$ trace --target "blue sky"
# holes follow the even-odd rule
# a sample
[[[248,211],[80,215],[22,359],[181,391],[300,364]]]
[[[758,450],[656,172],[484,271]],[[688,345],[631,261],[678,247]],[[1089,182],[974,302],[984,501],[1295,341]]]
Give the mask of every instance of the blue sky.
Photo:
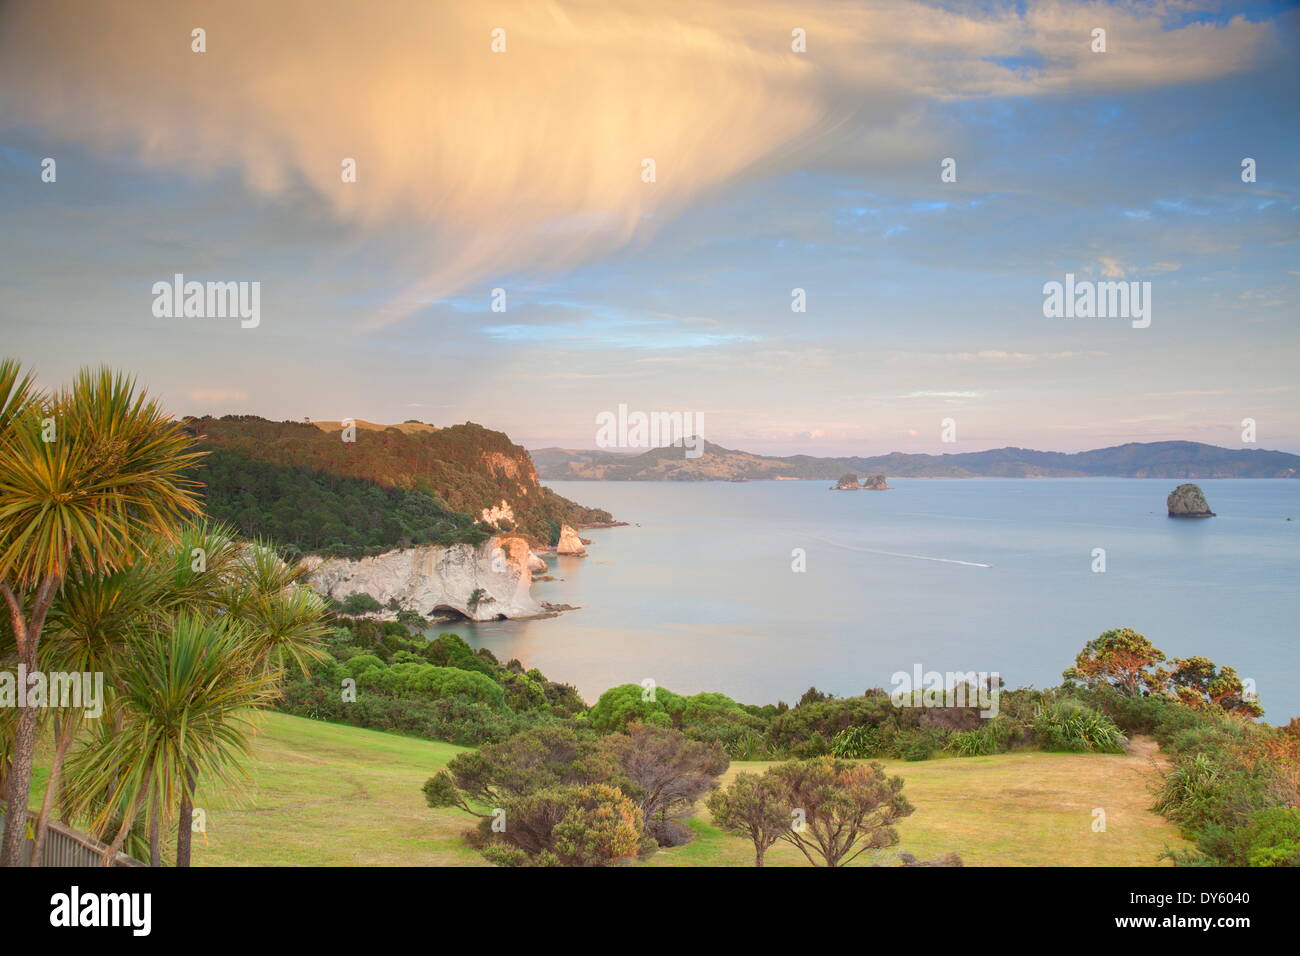
[[[5,7],[0,42],[0,316],[6,347],[54,384],[89,362],[129,368],[176,413],[254,413],[276,418],[479,421],[529,446],[593,447],[598,412],[629,408],[703,413],[709,440],[764,453],[862,454],[1020,446],[1067,450],[1176,437],[1240,447],[1242,418],[1256,419],[1260,446],[1300,452],[1297,404],[1297,11],[1284,5],[1107,4],[624,3],[560,3],[561,20],[512,2],[360,22],[350,4],[306,25],[254,5],[163,5],[148,16],[62,4]],[[155,319],[150,286],[178,272],[198,281],[261,281],[263,318],[255,330],[221,318]],[[1152,321],[1044,318],[1042,286],[1069,273],[1081,279],[1152,283]],[[358,157],[358,182],[339,183],[340,156]],[[511,46],[492,55],[486,37],[504,23]],[[807,29],[807,53],[789,51],[790,24]],[[942,419],[957,420],[958,448],[938,441]],[[207,24],[208,52],[189,49],[194,24]],[[1088,49],[1094,25],[1107,29],[1107,52]],[[42,158],[57,159],[57,182],[41,182]],[[957,182],[939,181],[943,158],[957,160]],[[1241,182],[1242,158],[1257,160],[1257,182]],[[656,182],[641,181],[643,156],[657,160]],[[790,311],[794,288],[806,290],[807,312]],[[490,308],[496,288],[506,290],[506,312]]]

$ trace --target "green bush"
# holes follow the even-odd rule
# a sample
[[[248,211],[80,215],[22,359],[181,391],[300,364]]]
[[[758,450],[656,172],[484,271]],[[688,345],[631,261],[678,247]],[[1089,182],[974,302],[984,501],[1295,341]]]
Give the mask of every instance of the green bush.
[[[1300,807],[1276,807],[1254,813],[1249,824],[1241,830],[1238,836],[1238,850],[1246,865],[1254,867],[1300,867]]]
[[[1091,708],[1081,701],[1073,698],[1063,698],[1050,703],[1039,704],[1030,727],[1036,741],[1043,750],[1061,752],[1082,752],[1121,753],[1127,748],[1127,740],[1111,718]]]
[[[630,723],[642,723],[655,726],[670,727],[674,722],[669,708],[680,711],[680,696],[660,687],[649,689],[637,684],[625,684],[607,690],[591,708],[587,715],[591,725],[596,730],[603,733],[624,731]]]
[[[341,604],[344,613],[352,616],[378,612],[383,608],[377,599],[365,592],[360,592],[346,596]]]
[[[1018,723],[1010,718],[1000,715],[985,722],[975,730],[954,733],[948,740],[946,749],[961,756],[983,756],[1006,752],[1020,730]]]
[[[884,748],[880,731],[876,726],[855,726],[839,731],[832,740],[830,751],[833,756],[842,759],[864,759],[883,755]]]
[[[1159,722],[1169,719],[1167,712],[1178,704],[1165,697],[1152,695],[1127,695],[1119,692],[1109,685],[1077,692],[1091,706],[1110,717],[1124,734],[1154,734]]]
[[[1245,826],[1256,813],[1276,806],[1286,798],[1285,782],[1280,777],[1277,769],[1264,762],[1248,764],[1237,761],[1229,750],[1185,754],[1170,770],[1156,796],[1155,809],[1191,836],[1206,831],[1206,843],[1202,850],[1216,856],[1226,853],[1223,843],[1231,832]]]
[[[923,728],[919,727],[901,732],[894,737],[893,750],[899,758],[909,761],[921,761],[930,759],[935,752],[943,748],[946,742],[945,735],[934,728]]]

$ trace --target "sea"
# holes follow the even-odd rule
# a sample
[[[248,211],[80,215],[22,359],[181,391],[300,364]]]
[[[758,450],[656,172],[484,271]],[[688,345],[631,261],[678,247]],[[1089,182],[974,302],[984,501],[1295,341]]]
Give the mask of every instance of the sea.
[[[1268,722],[1281,724],[1300,711],[1300,480],[1198,480],[1216,518],[1170,519],[1164,503],[1177,479],[891,479],[888,491],[830,491],[831,481],[667,482],[546,482],[564,497],[609,511],[628,526],[580,531],[590,542],[587,558],[545,556],[557,580],[533,584],[538,599],[579,608],[549,619],[440,625],[506,661],[512,658],[576,687],[590,704],[609,686],[647,681],[681,694],[717,690],[745,703],[795,702],[809,686],[844,697],[894,685],[895,673],[997,673],[1008,687],[1055,685],[1085,643],[1110,628],[1132,627],[1172,658],[1203,655],[1253,681]]]

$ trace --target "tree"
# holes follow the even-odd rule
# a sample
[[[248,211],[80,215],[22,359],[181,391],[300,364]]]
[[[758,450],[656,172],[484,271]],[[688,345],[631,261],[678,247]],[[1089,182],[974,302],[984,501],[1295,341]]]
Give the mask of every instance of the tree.
[[[544,789],[606,781],[616,776],[616,768],[608,758],[597,753],[594,742],[580,737],[569,727],[542,725],[514,735],[503,741],[460,754],[449,762],[446,769],[426,781],[423,788],[428,806],[435,808],[454,807],[478,817],[490,817],[491,810],[511,798]]]
[[[104,728],[98,740],[76,752],[69,764],[68,795],[73,811],[89,817],[99,830],[116,821],[116,835],[104,853],[104,866],[116,856],[146,799],[166,809],[179,805],[181,792],[192,790],[194,780],[205,774],[231,787],[244,772],[242,761],[249,756],[249,711],[273,700],[275,674],[257,666],[254,642],[249,640],[248,626],[226,616],[179,614],[165,629],[146,628],[130,641],[128,664],[118,670],[121,683],[117,699],[122,719],[120,729]]]
[[[44,671],[107,675],[103,686],[106,699],[98,702],[104,716],[111,714],[117,683],[115,668],[121,665],[126,646],[158,596],[157,577],[149,574],[142,561],[126,569],[105,574],[86,573],[84,569],[74,569],[65,581],[48,617],[47,638],[42,644],[40,655]],[[30,866],[40,866],[51,810],[60,796],[64,763],[83,720],[84,705],[55,710],[55,747],[42,805],[37,820]]]
[[[624,730],[630,724],[653,724],[658,727],[671,727],[673,720],[668,708],[680,700],[678,695],[663,687],[643,687],[639,684],[621,684],[604,692],[587,713],[587,718],[593,729],[606,733]]]
[[[791,825],[791,811],[774,779],[750,773],[739,773],[728,788],[715,791],[708,799],[707,806],[715,824],[724,830],[749,838],[755,847],[755,867],[764,867],[765,853]]]
[[[1194,656],[1186,659],[1175,659],[1168,677],[1170,688],[1180,701],[1195,709],[1216,708],[1233,715],[1254,718],[1261,717],[1265,711],[1256,700],[1247,697],[1243,682],[1233,667],[1225,666],[1220,671],[1212,660],[1201,656]]]
[[[174,538],[151,534],[142,541],[142,554],[124,570],[105,574],[74,567],[52,608],[49,623],[50,640],[45,641],[42,654],[47,669],[105,673],[105,689],[112,698],[135,677],[142,636],[172,635],[178,615],[218,618],[228,624],[240,624],[241,666],[275,686],[285,666],[302,668],[319,657],[324,603],[299,583],[300,571],[285,564],[267,548],[240,542],[230,530],[204,521],[184,526]],[[141,809],[148,808],[149,854],[152,864],[160,864],[160,820],[177,818],[177,866],[189,866],[192,798],[201,768],[195,763],[177,770],[175,789],[151,790]],[[69,711],[58,739],[45,801],[37,827],[33,864],[37,864],[51,805],[58,799],[61,767],[79,721],[79,711]],[[126,732],[136,704],[128,699],[110,707],[111,727],[97,745],[108,746],[114,734]],[[164,780],[160,772],[153,773],[154,784]]]
[[[820,691],[815,687],[809,687],[801,696],[799,700],[795,705],[796,709],[807,705],[825,702],[832,699],[833,695]]]
[[[1076,658],[1075,665],[1062,674],[1068,680],[1078,680],[1091,687],[1106,685],[1112,686],[1122,694],[1136,696],[1146,691],[1160,691],[1164,676],[1159,670],[1151,670],[1166,660],[1165,654],[1153,645],[1146,637],[1130,628],[1110,629],[1087,643]]]
[[[35,672],[43,629],[57,591],[72,566],[105,573],[128,566],[147,533],[168,534],[183,516],[199,511],[194,481],[184,475],[200,455],[190,451],[192,441],[128,378],[105,369],[79,372],[71,386],[49,396],[38,392],[16,362],[0,361],[0,593],[7,606],[19,663]],[[3,843],[0,847],[0,865],[18,865],[22,851],[37,726],[36,708],[24,708],[18,719],[7,781],[8,812]]]
[[[691,740],[677,730],[634,723],[624,734],[610,734],[600,739],[597,752],[609,755],[620,769],[623,787],[637,802],[643,814],[647,828],[660,846],[676,846],[688,842],[693,834],[682,820],[690,815],[700,798],[718,786],[718,778],[729,767],[729,760],[719,744]]]
[[[828,757],[820,757],[807,760],[786,762],[769,769],[766,774],[793,815],[792,823],[779,837],[794,846],[815,866],[837,867],[847,865],[866,850],[883,848],[898,843],[898,835],[893,824],[914,811],[902,793],[903,781],[901,777],[887,777],[880,763],[852,763]]]
[[[323,638],[327,631],[325,602],[305,584],[306,567],[285,563],[265,541],[241,545],[226,528],[197,525],[189,537],[183,536],[180,549],[171,553],[173,561],[179,558],[181,575],[188,560],[193,577],[183,578],[189,589],[173,588],[173,593],[215,608],[234,621],[245,624],[244,637],[254,668],[277,688],[286,670],[304,673],[325,657]],[[180,785],[177,841],[177,867],[190,866],[192,827],[192,803],[201,769],[196,763],[187,766]],[[208,563],[205,571],[197,571],[192,557],[195,541],[218,554],[216,567]]]
[[[428,779],[422,788],[429,807],[459,809],[480,819],[469,841],[499,866],[602,866],[652,850],[656,844],[645,831],[645,815],[636,801],[621,786],[621,767],[616,760],[593,741],[566,727],[542,725],[455,757],[443,771]]]
[[[358,616],[363,614],[379,612],[383,607],[379,601],[369,594],[364,592],[359,592],[346,596],[342,603],[343,613],[352,616]]]
[[[249,624],[251,638],[258,643],[257,656],[262,668],[302,672],[327,657],[322,641],[327,631],[325,602],[306,584],[308,570],[305,566],[287,564],[267,542],[255,542],[242,548],[240,556],[217,595],[219,602],[232,616]]]

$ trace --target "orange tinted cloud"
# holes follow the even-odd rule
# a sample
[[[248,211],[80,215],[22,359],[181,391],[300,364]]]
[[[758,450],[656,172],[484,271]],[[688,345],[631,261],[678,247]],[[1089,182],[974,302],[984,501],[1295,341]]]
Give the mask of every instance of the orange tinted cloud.
[[[1158,7],[1044,4],[1021,16],[951,14],[915,3],[757,2],[730,0],[481,0],[471,3],[224,0],[220,3],[82,3],[71,0],[17,1],[0,14],[0,117],[48,129],[51,137],[133,154],[143,163],[203,178],[236,169],[249,190],[275,196],[304,185],[362,241],[375,235],[401,236],[400,272],[410,280],[370,321],[382,326],[476,282],[520,270],[559,269],[639,240],[684,206],[729,181],[839,154],[859,162],[885,151],[916,150],[937,163],[917,110],[927,99],[1035,93],[1201,80],[1245,67],[1268,37],[1267,27],[1245,22],[1164,30]],[[989,59],[1028,52],[1041,59],[1034,72],[1009,70]],[[1087,42],[1094,26],[1108,29],[1108,53],[1091,54]],[[357,183],[340,182],[343,159],[356,159]],[[207,53],[191,52],[191,29],[205,29]],[[505,29],[506,53],[491,52],[493,29]],[[807,53],[791,52],[794,29],[806,31]],[[656,182],[641,181],[645,158],[656,161]]]

